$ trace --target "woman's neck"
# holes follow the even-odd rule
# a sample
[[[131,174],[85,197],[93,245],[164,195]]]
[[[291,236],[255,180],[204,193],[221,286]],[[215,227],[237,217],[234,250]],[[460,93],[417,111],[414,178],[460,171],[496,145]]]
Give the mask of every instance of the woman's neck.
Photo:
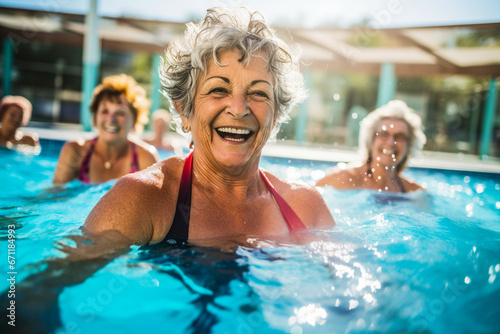
[[[105,165],[105,169],[109,169],[113,166],[123,157],[127,154],[129,147],[129,142],[128,140],[117,142],[107,142],[99,138],[98,139],[94,149],[94,153],[98,155]]]
[[[398,192],[402,191],[400,184],[401,184],[399,173],[397,170],[396,166],[384,166],[375,164],[369,161],[366,165],[367,167],[366,175],[368,179],[371,182],[376,185],[377,189],[381,189],[383,191],[389,191]]]
[[[259,172],[259,160],[260,156],[254,159],[246,165],[236,168],[225,168],[214,163],[202,156],[193,155],[193,180],[194,184],[199,186],[200,189],[206,189],[206,192],[214,198],[221,196],[231,197],[235,199],[245,199],[260,194],[263,189]]]

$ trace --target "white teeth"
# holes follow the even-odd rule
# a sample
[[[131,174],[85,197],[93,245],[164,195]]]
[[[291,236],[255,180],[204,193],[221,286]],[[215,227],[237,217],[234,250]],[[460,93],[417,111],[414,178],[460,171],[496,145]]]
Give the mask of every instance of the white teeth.
[[[106,126],[103,128],[107,131],[113,132],[117,132],[118,131],[118,127],[114,126]]]
[[[250,133],[250,130],[244,129],[226,128],[219,128],[218,131],[221,132],[236,134],[242,134],[246,135]],[[236,141],[240,141],[242,140],[238,140]]]
[[[241,142],[245,140],[242,138],[237,139],[233,138],[226,138],[226,140],[238,142]]]
[[[394,151],[392,150],[386,149],[384,149],[383,148],[382,153],[386,154],[390,154],[394,155]]]

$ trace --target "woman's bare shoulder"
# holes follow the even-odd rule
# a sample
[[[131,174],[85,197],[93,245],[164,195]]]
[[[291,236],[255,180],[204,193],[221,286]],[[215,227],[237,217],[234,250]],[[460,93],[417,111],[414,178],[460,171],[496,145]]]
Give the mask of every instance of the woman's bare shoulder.
[[[316,185],[321,187],[326,186],[331,186],[336,189],[343,190],[352,189],[356,187],[359,183],[364,173],[363,166],[359,166],[351,167],[346,166],[342,167],[336,167],[330,172],[321,179],[317,181]]]
[[[89,149],[91,140],[89,139],[82,139],[84,138],[76,140],[71,141],[67,141],[62,147],[61,152],[61,154],[76,155],[84,155],[87,151]]]
[[[163,189],[166,187],[170,187],[174,184],[180,182],[181,170],[184,164],[185,157],[173,156],[165,159],[145,169],[135,173],[125,175],[120,179],[129,179],[134,181],[135,186],[145,187],[150,187],[159,189]]]
[[[320,192],[313,186],[302,183],[291,183],[269,172],[264,172],[277,191],[308,227],[331,226],[335,225],[334,220]]]
[[[34,133],[24,133],[23,131],[21,139],[19,140],[19,144],[31,146],[35,146],[39,145],[39,139],[38,134]]]
[[[402,179],[404,184],[404,187],[407,192],[410,192],[420,190],[426,190],[422,186],[417,183],[413,181],[403,177]]]
[[[137,244],[144,244],[156,239],[156,235],[164,232],[158,230],[169,215],[175,211],[175,205],[180,179],[180,171],[183,165],[183,159],[178,157],[170,157],[144,170],[121,177],[96,205],[87,218],[84,226],[85,230],[95,234],[110,230],[118,231]]]

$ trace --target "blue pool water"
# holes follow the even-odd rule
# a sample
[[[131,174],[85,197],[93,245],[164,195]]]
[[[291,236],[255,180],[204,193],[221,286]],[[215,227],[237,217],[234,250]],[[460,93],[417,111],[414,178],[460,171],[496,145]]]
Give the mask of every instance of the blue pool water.
[[[51,182],[60,146],[54,145],[35,158],[1,150],[0,230],[2,255],[8,250],[8,225],[15,225],[15,246],[17,329],[22,329],[29,320],[34,328],[54,328],[54,333],[136,333],[151,330],[162,333],[497,333],[500,324],[500,176],[495,174],[468,173],[419,169],[410,169],[404,173],[426,187],[427,191],[401,195],[363,191],[339,191],[323,187],[323,195],[338,224],[332,231],[310,231],[312,241],[301,245],[284,245],[272,240],[252,240],[261,247],[241,246],[230,251],[196,246],[145,251],[137,247],[85,274],[90,262],[70,267],[72,275],[86,277],[74,284],[61,279],[61,270],[48,270],[46,260],[65,256],[54,245],[55,241],[68,240],[67,235],[79,235],[79,228],[96,202],[113,185],[112,181],[101,185],[87,186],[75,181],[60,189],[52,188]],[[263,157],[261,166],[290,181],[310,183],[332,166],[328,163]],[[30,316],[37,307],[44,307],[44,320],[40,325]],[[2,311],[9,284],[2,279]],[[38,277],[23,291],[18,291],[30,276]],[[3,274],[8,272],[6,254],[1,265]],[[9,319],[2,315],[2,330]]]

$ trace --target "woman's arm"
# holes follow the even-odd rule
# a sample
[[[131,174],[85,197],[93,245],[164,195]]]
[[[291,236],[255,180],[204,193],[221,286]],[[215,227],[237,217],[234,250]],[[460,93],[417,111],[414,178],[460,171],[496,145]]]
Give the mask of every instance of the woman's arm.
[[[82,149],[81,145],[76,142],[68,142],[64,144],[61,150],[55,172],[53,180],[53,184],[61,184],[69,182],[76,178],[81,167],[82,162],[83,158],[81,153]]]
[[[116,233],[123,236],[125,240],[129,240],[131,244],[142,245],[148,243],[152,238],[154,229],[153,226],[153,220],[151,215],[154,210],[153,200],[148,200],[149,196],[147,186],[140,179],[126,175],[116,181],[112,188],[104,195],[94,207],[88,216],[82,228],[85,234],[94,235],[100,235],[108,233]]]

